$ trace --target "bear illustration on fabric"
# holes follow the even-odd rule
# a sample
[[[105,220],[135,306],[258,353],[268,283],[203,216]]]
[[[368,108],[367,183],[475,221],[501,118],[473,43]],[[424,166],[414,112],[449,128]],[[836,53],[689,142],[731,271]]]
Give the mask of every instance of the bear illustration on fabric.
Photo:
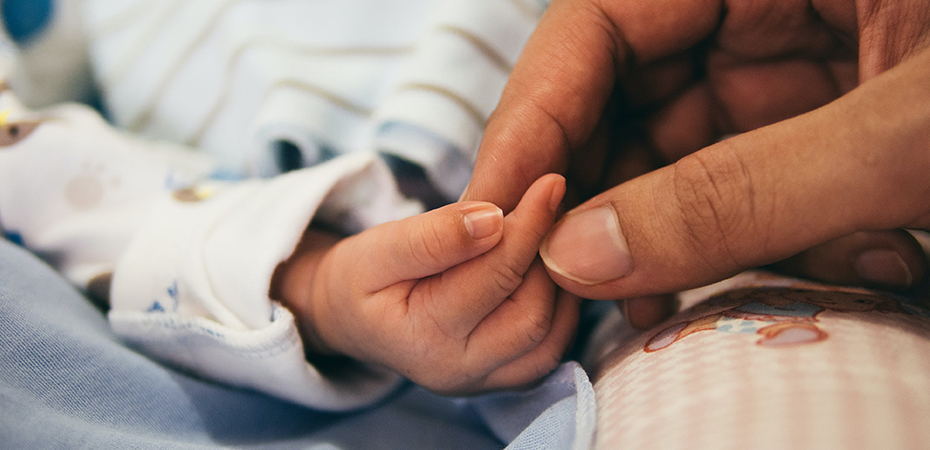
[[[655,352],[668,347],[677,341],[697,332],[714,330],[721,333],[756,334],[760,336],[755,344],[765,347],[780,347],[814,343],[827,339],[828,334],[818,326],[817,316],[824,311],[859,312],[873,311],[885,313],[907,313],[895,300],[877,295],[861,293],[784,288],[743,288],[718,295],[694,307],[697,318],[687,321],[676,323],[664,329],[651,338],[644,347],[645,352]]]

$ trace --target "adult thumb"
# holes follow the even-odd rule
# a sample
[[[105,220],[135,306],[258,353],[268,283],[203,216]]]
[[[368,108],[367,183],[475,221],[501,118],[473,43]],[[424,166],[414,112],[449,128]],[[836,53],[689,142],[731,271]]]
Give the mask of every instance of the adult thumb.
[[[862,230],[888,230],[903,227],[927,227],[930,199],[930,151],[930,84],[925,82],[925,74],[930,67],[930,51],[873,79],[843,97],[815,111],[717,143],[664,168],[617,186],[568,213],[551,231],[541,246],[541,254],[554,280],[565,289],[583,297],[599,299],[630,298],[672,292],[718,281],[747,268],[772,263],[824,242]]]

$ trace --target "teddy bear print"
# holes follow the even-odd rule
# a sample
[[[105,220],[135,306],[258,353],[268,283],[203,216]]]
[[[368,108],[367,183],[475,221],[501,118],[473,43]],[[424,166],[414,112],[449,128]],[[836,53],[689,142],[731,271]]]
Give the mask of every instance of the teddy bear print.
[[[91,162],[84,162],[78,172],[64,185],[64,196],[67,203],[76,210],[88,210],[100,204],[108,188],[117,189],[122,181],[116,176],[107,176],[104,164],[95,164]]]
[[[718,295],[695,307],[699,314],[697,318],[673,324],[653,336],[644,346],[644,351],[648,353],[664,349],[678,341],[698,332],[711,331],[733,334],[754,334],[760,336],[755,344],[765,347],[780,347],[814,343],[827,339],[828,334],[818,326],[818,315],[824,311],[857,312],[873,311],[887,313],[906,313],[895,300],[875,295],[854,293],[784,288],[744,288]]]

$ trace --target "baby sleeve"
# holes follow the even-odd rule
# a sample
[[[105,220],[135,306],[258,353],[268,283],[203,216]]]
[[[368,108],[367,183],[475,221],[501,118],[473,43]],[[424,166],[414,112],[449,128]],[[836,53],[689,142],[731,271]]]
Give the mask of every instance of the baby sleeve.
[[[116,261],[156,198],[211,173],[213,165],[209,159],[170,144],[138,140],[114,130],[93,110],[83,105],[67,104],[37,111],[24,107],[6,84],[0,82],[0,224],[7,238],[26,247],[46,261],[73,283],[83,287],[110,276]]]
[[[344,410],[366,405],[384,396],[398,386],[402,378],[389,370],[367,367],[339,377],[325,377],[305,360],[304,351],[292,313],[268,298],[269,283],[275,267],[290,255],[316,211],[326,210],[325,217],[359,229],[387,217],[397,218],[418,211],[418,205],[407,202],[392,189],[392,178],[386,167],[373,155],[357,154],[267,180],[250,180],[233,186],[205,183],[156,202],[117,265],[113,282],[110,321],[117,333],[138,348],[172,365],[187,368],[202,376],[263,392],[300,404],[328,410]]]
[[[353,232],[375,224],[419,212],[419,207],[398,193],[389,169],[373,154],[357,154],[267,180],[226,181],[212,160],[182,147],[142,140],[113,129],[94,111],[81,105],[64,105],[36,112],[24,107],[5,85],[0,85],[0,226],[7,238],[30,249],[78,286],[91,288],[103,279],[109,287],[111,328],[128,344],[165,363],[204,378],[261,392],[316,409],[346,410],[370,404],[393,390],[402,380],[392,372],[364,367],[338,379],[324,376],[306,360],[293,315],[269,298],[270,278],[276,266],[290,255],[312,218]]]

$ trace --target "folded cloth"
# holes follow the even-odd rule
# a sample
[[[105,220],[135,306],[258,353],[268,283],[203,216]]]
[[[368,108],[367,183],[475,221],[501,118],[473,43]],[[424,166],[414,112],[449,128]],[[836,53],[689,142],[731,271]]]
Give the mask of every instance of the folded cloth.
[[[594,390],[586,372],[577,362],[568,362],[563,364],[534,389],[524,392],[508,392],[483,396],[470,400],[476,410],[499,439],[510,443],[507,450],[587,450],[593,445],[597,420]]]
[[[196,374],[233,385],[254,389],[310,407],[334,410],[354,409],[380,400],[400,384],[400,376],[384,370],[362,369],[349,378],[324,377],[306,361],[293,316],[268,298],[271,280],[275,267],[290,255],[312,219],[352,232],[422,211],[418,203],[406,200],[397,190],[391,173],[378,155],[360,153],[342,156],[327,163],[266,180],[224,181],[210,176],[215,166],[208,157],[177,146],[146,141],[115,131],[91,109],[81,105],[63,105],[38,112],[24,107],[4,84],[0,88],[0,222],[5,234],[45,259],[74,284],[109,296],[113,329],[133,345],[152,356]]]
[[[527,0],[370,0],[249,2],[218,0],[192,2],[151,0],[134,1],[92,0],[87,2],[87,22],[92,45],[93,65],[115,123],[132,131],[202,147],[215,154],[234,170],[272,175],[281,171],[276,154],[282,142],[301,150],[300,165],[312,165],[336,153],[383,151],[420,163],[435,186],[450,199],[457,198],[467,182],[483,127],[499,98],[511,68],[544,8],[539,2]],[[395,136],[398,132],[422,134],[416,145]]]
[[[215,380],[257,390],[307,406],[332,410],[346,410],[361,407],[383,397],[402,383],[399,375],[384,369],[367,368],[344,377],[326,377],[305,360],[304,350],[292,313],[268,299],[269,281],[276,266],[290,255],[312,218],[343,222],[342,229],[364,229],[380,221],[400,218],[419,211],[417,204],[407,202],[390,188],[392,177],[384,164],[373,155],[357,154],[340,157],[327,163],[266,180],[255,179],[227,186],[220,183],[202,183],[169,198],[163,198],[151,208],[117,265],[112,285],[110,320],[115,331],[134,346],[157,358]]]

